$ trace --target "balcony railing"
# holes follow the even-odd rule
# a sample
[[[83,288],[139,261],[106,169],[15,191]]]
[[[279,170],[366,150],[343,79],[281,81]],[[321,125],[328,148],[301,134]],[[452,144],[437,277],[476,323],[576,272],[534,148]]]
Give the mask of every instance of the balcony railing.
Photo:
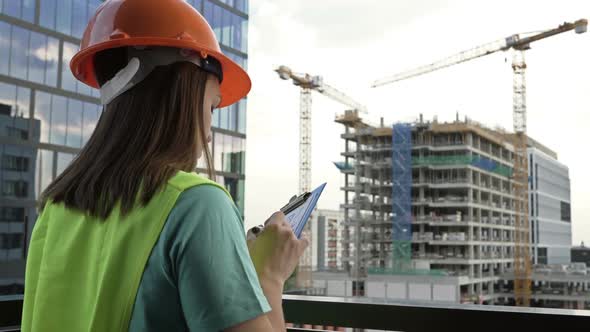
[[[497,306],[422,303],[412,302],[389,302],[381,299],[326,297],[291,295],[283,295],[283,307],[286,321],[297,324],[308,324],[316,326],[335,326],[352,328],[403,331],[453,331],[457,332],[490,331],[544,331],[548,330],[571,331],[586,330],[590,324],[590,311],[565,309],[528,308]],[[20,331],[20,321],[22,309],[22,296],[0,297],[0,332]],[[289,328],[288,331],[314,331],[310,329],[297,328]]]
[[[590,311],[565,309],[527,308],[500,306],[466,305],[462,304],[404,303],[387,302],[379,299],[319,297],[283,295],[283,305],[286,321],[303,324],[344,327],[393,331],[470,331],[530,331],[559,330],[568,331],[587,330],[590,325]],[[313,331],[308,329],[291,329],[288,331]]]

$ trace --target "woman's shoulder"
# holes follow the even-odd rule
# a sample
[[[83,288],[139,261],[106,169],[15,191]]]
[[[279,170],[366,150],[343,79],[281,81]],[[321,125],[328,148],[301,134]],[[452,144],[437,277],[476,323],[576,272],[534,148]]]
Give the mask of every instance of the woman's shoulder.
[[[181,193],[176,202],[169,215],[167,223],[171,223],[172,228],[182,229],[208,226],[202,224],[219,223],[237,225],[241,225],[241,217],[239,212],[232,200],[225,191],[216,186],[207,184],[203,184],[186,189]]]
[[[221,206],[232,203],[231,198],[227,194],[227,193],[220,188],[212,184],[205,183],[200,185],[194,186],[183,191],[180,195],[177,201],[177,205],[180,203],[196,203],[200,205],[206,203],[211,206],[215,207],[221,205]]]

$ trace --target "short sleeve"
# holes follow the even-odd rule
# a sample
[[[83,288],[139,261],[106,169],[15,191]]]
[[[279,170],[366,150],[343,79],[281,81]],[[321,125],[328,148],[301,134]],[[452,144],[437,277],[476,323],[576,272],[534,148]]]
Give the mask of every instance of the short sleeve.
[[[175,242],[171,251],[170,264],[176,278],[182,310],[190,331],[218,331],[252,319],[271,310],[267,300],[263,293],[248,251],[243,223],[238,210],[226,194],[218,188],[210,185],[201,185],[185,191],[178,200],[170,216],[178,223]]]

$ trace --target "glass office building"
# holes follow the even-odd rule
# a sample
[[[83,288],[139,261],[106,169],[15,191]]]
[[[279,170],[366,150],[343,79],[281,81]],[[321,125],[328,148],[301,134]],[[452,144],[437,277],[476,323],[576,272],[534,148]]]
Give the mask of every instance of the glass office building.
[[[0,291],[0,295],[22,293],[24,288],[24,276],[27,247],[37,215],[36,206],[38,196],[56,176],[61,173],[90,137],[102,112],[98,91],[75,80],[69,69],[69,61],[76,52],[87,22],[102,2],[101,0],[0,0]],[[215,111],[213,121],[213,139],[211,146],[215,164],[217,181],[227,186],[243,215],[244,203],[246,116],[246,99],[234,105]],[[242,66],[247,69],[247,44],[248,0],[189,0],[188,2],[204,15],[213,28],[224,52]]]

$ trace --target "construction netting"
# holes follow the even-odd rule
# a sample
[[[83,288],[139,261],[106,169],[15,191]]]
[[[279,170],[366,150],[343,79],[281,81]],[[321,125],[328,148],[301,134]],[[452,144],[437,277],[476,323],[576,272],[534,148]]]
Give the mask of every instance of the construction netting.
[[[477,156],[473,156],[465,154],[466,155],[440,156],[414,157],[412,159],[412,165],[417,166],[430,165],[434,166],[441,165],[471,165],[487,171],[507,177],[511,177],[513,171],[511,167],[505,166],[495,161],[485,157]]]

